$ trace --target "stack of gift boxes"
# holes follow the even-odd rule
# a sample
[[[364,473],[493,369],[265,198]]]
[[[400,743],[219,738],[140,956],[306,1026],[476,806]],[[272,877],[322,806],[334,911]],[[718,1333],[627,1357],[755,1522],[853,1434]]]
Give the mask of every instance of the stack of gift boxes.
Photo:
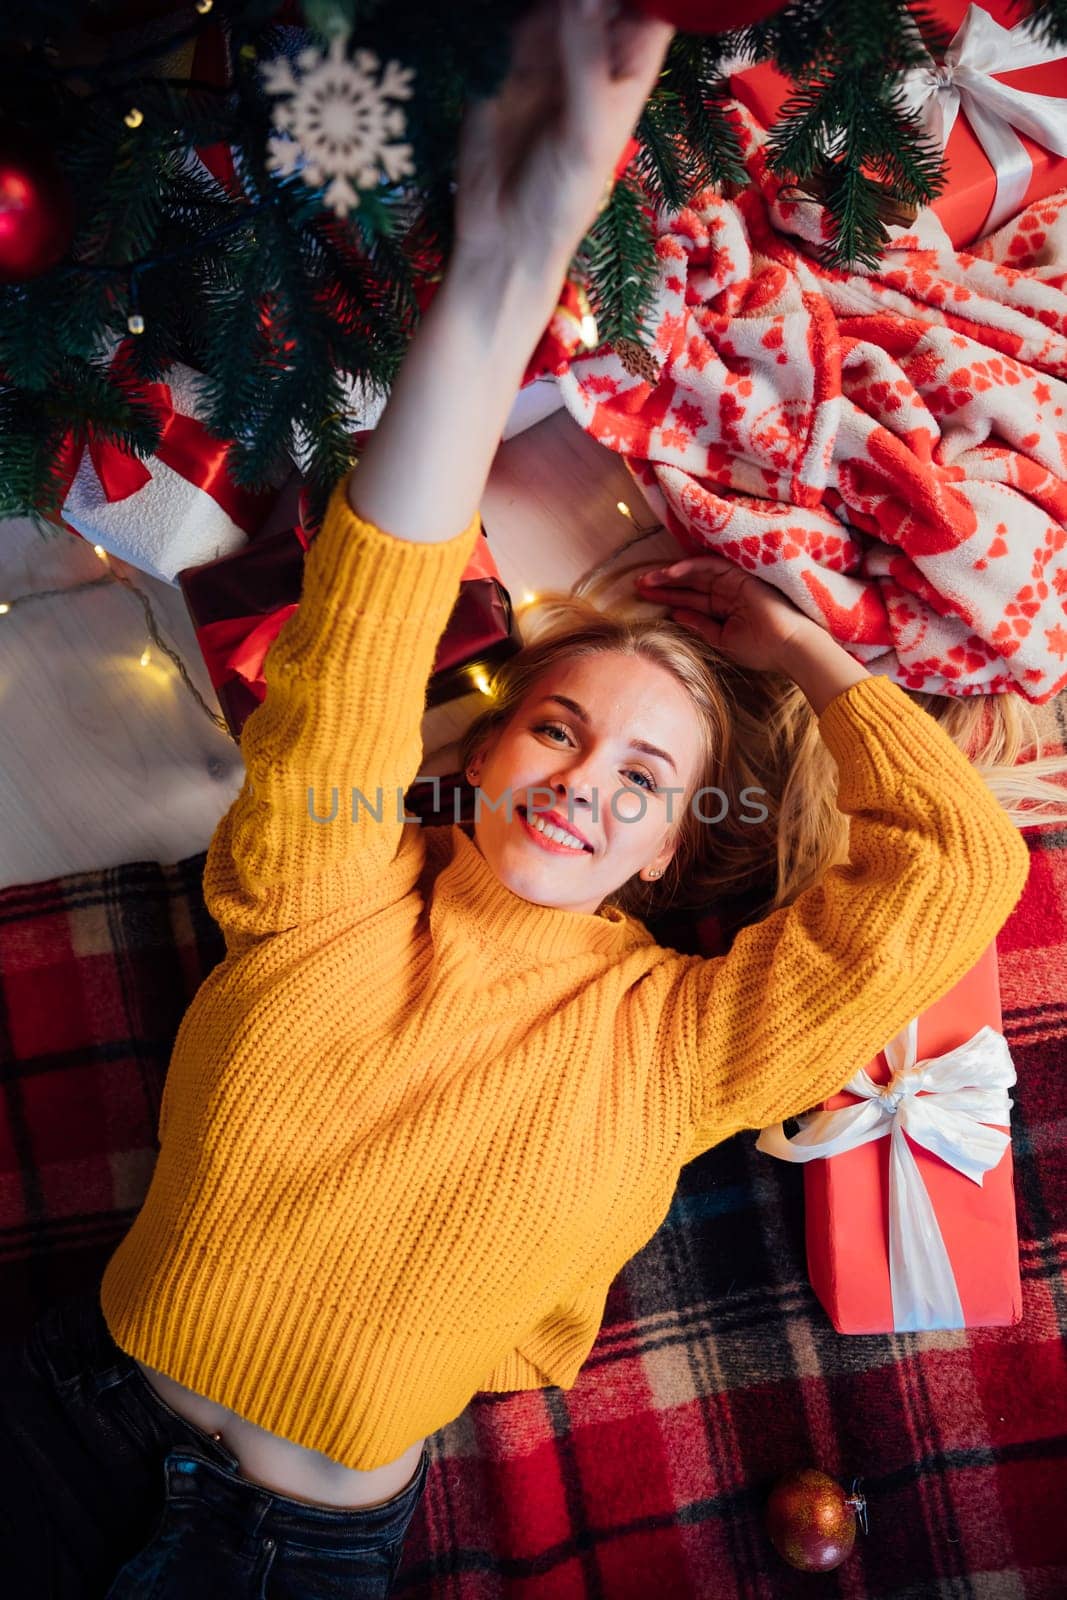
[[[969,975],[858,1070],[846,1089],[799,1119],[800,1133],[766,1128],[756,1143],[761,1152],[805,1165],[806,1239],[810,1280],[835,1327],[844,1334],[1005,1325],[1021,1319],[1021,1301],[1009,1127],[1013,1070],[1001,1028],[996,948],[992,945]],[[93,447],[69,465],[70,490],[63,514],[69,528],[183,590],[214,687],[234,738],[265,692],[263,662],[271,642],[300,602],[303,563],[309,544],[299,472],[265,496],[249,496],[229,483],[224,448],[195,422],[195,375],[176,364],[154,394],[166,421],[163,446],[149,470],[121,452]],[[948,183],[935,208],[957,249],[1004,222],[1006,203],[1021,207],[1067,184],[1067,137],[1048,98],[1062,91],[1064,63],[1006,33],[1016,20],[993,0],[988,12],[945,0],[937,8],[950,33],[963,24],[948,58],[964,70],[935,73],[918,96],[957,95],[944,118]],[[445,713],[437,733],[456,739],[477,710],[478,678],[522,644],[486,538],[480,539],[437,653],[426,704]],[[537,420],[558,405],[551,376],[581,343],[582,301],[567,284],[556,315],[530,362],[509,431]],[[442,785],[413,785],[406,804],[424,823],[469,820],[471,802],[460,773],[438,771]],[[733,93],[767,126],[773,125],[790,86],[772,67],[760,65],[732,77]],[[994,85],[993,101],[1029,132],[1019,136],[1003,121],[991,124],[981,73]],[[1013,101],[995,85],[1022,92]]]
[[[221,559],[181,570],[178,577],[208,670],[231,732],[237,737],[248,715],[265,696],[264,661],[273,640],[300,602],[307,538],[300,518],[271,531],[263,530],[242,547]],[[480,696],[479,682],[498,664],[521,646],[509,595],[502,584],[484,528],[462,577],[456,602],[439,644],[424,703],[428,714],[441,707],[445,715],[423,717],[423,741],[428,751],[436,751],[471,718],[471,699]],[[408,811],[425,822],[465,820],[472,802],[458,772],[445,771],[437,785],[414,784],[408,794]],[[300,485],[296,477],[283,497],[290,501]],[[424,763],[427,776],[434,764]]]

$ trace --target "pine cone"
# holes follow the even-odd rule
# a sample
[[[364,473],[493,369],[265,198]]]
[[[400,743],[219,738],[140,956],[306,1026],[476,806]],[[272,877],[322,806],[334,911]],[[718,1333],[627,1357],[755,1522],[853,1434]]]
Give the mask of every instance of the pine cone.
[[[660,376],[660,368],[651,352],[647,348],[635,341],[623,337],[615,341],[613,348],[625,368],[630,374],[641,378],[651,385],[658,384]]]

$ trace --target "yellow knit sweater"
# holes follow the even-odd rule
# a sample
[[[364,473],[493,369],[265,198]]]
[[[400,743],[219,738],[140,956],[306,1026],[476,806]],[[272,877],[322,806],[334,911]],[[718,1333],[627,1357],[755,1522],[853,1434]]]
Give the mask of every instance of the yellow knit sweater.
[[[884,675],[861,681],[833,699],[818,723],[839,770],[839,807],[850,816],[851,858],[789,907],[740,932],[728,956],[707,960],[659,946],[644,925],[612,909],[584,914],[531,904],[504,887],[461,827],[403,824],[402,797],[419,772],[425,685],[480,524],[440,544],[407,543],[355,517],[341,479],[306,561],[302,602],[266,657],[267,698],[244,725],[245,784],[211,838],[203,890],[228,946],[185,1014],[173,1050],[159,1121],[160,1152],[145,1203],[102,1277],[101,1310],[119,1347],[264,1428],[360,1470],[379,1467],[460,1414],[475,1392],[573,1384],[597,1334],[610,1282],[664,1221],[682,1165],[733,1133],[779,1121],[833,1094],[909,1020],[942,996],[976,961],[1018,903],[1030,852],[972,767],[934,721]]]

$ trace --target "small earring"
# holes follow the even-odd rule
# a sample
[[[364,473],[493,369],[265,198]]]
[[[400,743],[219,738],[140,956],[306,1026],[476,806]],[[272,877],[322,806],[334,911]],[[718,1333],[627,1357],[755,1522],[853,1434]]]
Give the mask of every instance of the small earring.
[[[658,878],[662,875],[661,870],[657,869],[652,869],[649,873],[649,878]]]

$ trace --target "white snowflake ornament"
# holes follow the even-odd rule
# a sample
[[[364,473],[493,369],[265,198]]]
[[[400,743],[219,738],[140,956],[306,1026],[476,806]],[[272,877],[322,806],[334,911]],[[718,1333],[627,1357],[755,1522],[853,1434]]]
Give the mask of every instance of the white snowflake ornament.
[[[301,169],[306,184],[316,188],[331,179],[323,198],[341,220],[359,204],[358,188],[371,189],[383,175],[392,181],[414,174],[411,144],[393,142],[406,131],[404,111],[385,102],[411,98],[413,70],[389,60],[377,82],[380,60],[372,50],[358,49],[353,60],[347,59],[347,34],[334,34],[326,55],[311,47],[296,56],[301,76],[295,76],[288,58],[282,56],[262,64],[261,71],[267,93],[280,97],[271,117],[278,132],[268,139],[268,168],[283,177]]]

